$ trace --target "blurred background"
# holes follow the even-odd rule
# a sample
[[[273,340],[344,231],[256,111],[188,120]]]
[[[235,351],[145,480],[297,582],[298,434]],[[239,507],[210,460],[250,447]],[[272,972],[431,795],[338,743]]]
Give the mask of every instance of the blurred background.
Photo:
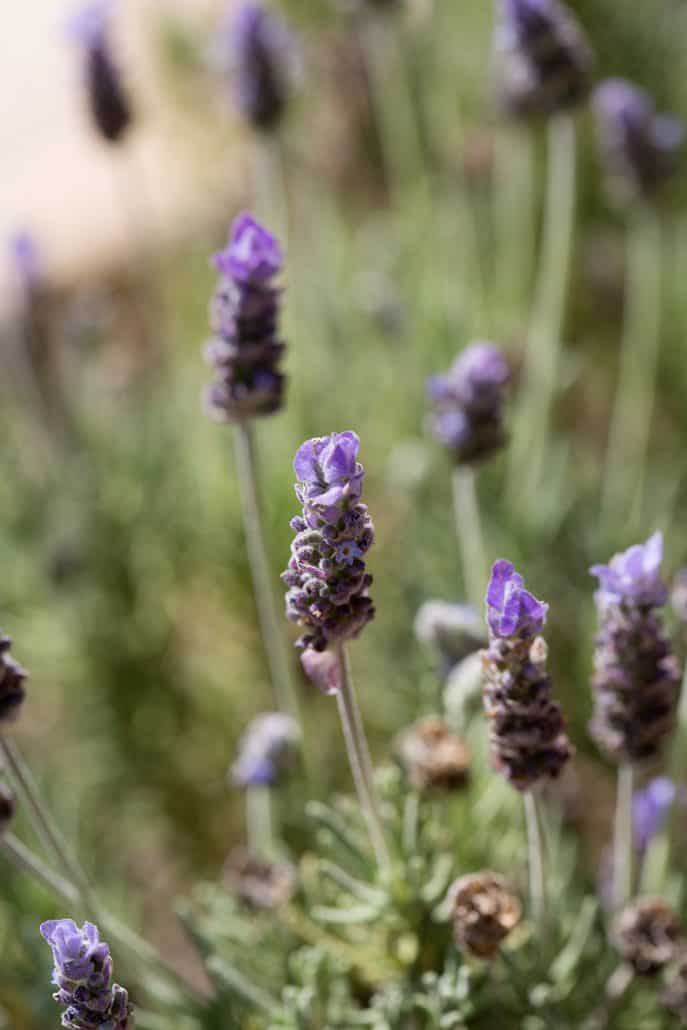
[[[300,0],[273,5],[290,25],[289,102],[278,133],[259,132],[237,110],[225,26],[233,5],[207,0],[118,0],[112,11],[112,46],[131,107],[131,122],[121,140],[105,141],[91,122],[83,71],[83,43],[66,29],[74,6],[61,0],[26,0],[5,10],[0,50],[0,627],[14,638],[13,653],[31,672],[28,699],[16,732],[56,815],[106,899],[181,963],[194,962],[169,910],[197,879],[218,877],[227,853],[244,835],[241,801],[225,780],[238,737],[251,716],[273,704],[259,637],[241,524],[230,427],[212,424],[201,411],[200,394],[210,375],[201,355],[216,278],[209,257],[224,244],[231,218],[247,207],[278,233],[285,247],[283,319],[289,381],[287,409],[257,426],[267,534],[275,585],[288,556],[295,502],[291,461],[297,446],[309,436],[352,427],[359,433],[377,539],[370,559],[378,617],[353,652],[359,689],[376,753],[386,755],[391,734],[436,702],[441,681],[434,660],[413,637],[414,614],[425,599],[465,597],[451,513],[450,459],[424,433],[426,376],[445,369],[469,339],[490,337],[504,346],[515,370],[514,404],[531,305],[543,194],[544,128],[506,123],[494,102],[491,3],[412,0],[389,7],[369,32],[352,5]],[[577,776],[593,784],[599,807],[583,817],[593,875],[595,827],[612,805],[611,778],[586,735],[594,610],[588,566],[659,528],[666,532],[669,570],[686,563],[687,238],[684,175],[678,176],[661,204],[662,324],[657,393],[643,493],[631,515],[600,531],[598,514],[604,455],[617,373],[624,290],[626,216],[606,200],[589,115],[583,110],[572,282],[545,475],[536,492],[505,486],[508,453],[483,471],[479,484],[489,560],[503,555],[521,566],[534,593],[551,601],[549,639],[553,672],[578,750]],[[646,87],[661,108],[687,119],[687,6],[680,0],[572,0],[598,55],[597,76],[622,75]],[[49,962],[35,928],[58,911],[54,900],[0,858],[0,1028],[42,1030],[56,1018],[46,989]],[[332,702],[299,683],[322,794],[349,783]],[[285,829],[295,847],[303,832],[297,813]]]

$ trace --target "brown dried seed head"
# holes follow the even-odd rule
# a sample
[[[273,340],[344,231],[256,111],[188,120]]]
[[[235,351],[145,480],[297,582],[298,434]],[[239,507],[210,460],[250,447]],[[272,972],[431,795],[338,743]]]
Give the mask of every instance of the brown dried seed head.
[[[494,957],[501,943],[520,921],[522,914],[521,903],[504,878],[498,874],[487,871],[460,877],[451,887],[448,895],[456,941],[459,948],[481,958],[488,959]]]
[[[290,902],[296,888],[296,874],[294,868],[286,862],[272,862],[258,857],[244,848],[236,848],[228,857],[224,872],[224,881],[227,887],[242,903],[251,908],[261,910],[272,910]]]
[[[621,957],[632,966],[638,975],[649,976],[655,975],[675,959],[683,943],[683,927],[676,914],[664,899],[653,897],[635,899],[622,910],[617,918],[612,931],[612,940]]]
[[[467,781],[471,756],[470,750],[460,737],[451,732],[446,722],[438,716],[430,716],[420,720],[398,737],[396,748],[399,758],[414,789],[421,791],[439,790],[450,791],[463,786]]]

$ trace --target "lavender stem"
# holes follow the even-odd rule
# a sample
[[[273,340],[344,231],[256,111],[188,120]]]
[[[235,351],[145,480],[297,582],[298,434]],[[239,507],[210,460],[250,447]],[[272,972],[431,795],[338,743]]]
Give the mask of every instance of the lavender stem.
[[[380,868],[388,871],[391,865],[391,858],[384,832],[379,800],[374,782],[374,774],[365,732],[352,678],[349,660],[345,645],[341,644],[337,650],[341,668],[341,686],[336,695],[348,757],[362,812],[365,819],[376,859]]]
[[[488,568],[482,530],[476,486],[476,472],[471,466],[457,465],[453,473],[453,494],[456,531],[462,562],[463,576],[468,598],[478,612],[482,609],[488,576]]]
[[[613,893],[614,909],[619,910],[632,896],[633,878],[633,766],[629,763],[623,763],[618,770],[613,855]]]
[[[529,891],[532,918],[541,929],[545,918],[545,880],[543,850],[543,844],[539,819],[537,801],[532,791],[526,791],[523,795],[526,823],[528,855]]]
[[[509,472],[508,495],[513,500],[526,495],[534,496],[540,483],[559,369],[574,229],[576,166],[576,131],[572,114],[560,114],[551,118],[548,125],[548,166],[543,235],[536,292],[525,357],[525,386],[521,403],[519,432],[514,444]]]
[[[604,472],[602,500],[602,525],[612,527],[621,513],[629,511],[636,518],[643,493],[648,445],[656,388],[656,373],[660,333],[660,251],[661,237],[659,220],[649,204],[640,204],[628,228],[624,326],[622,335],[619,377],[610,427]]]
[[[280,709],[289,714],[301,725],[298,701],[292,684],[284,642],[275,610],[275,601],[271,581],[270,568],[265,546],[263,522],[257,484],[255,444],[252,426],[247,422],[237,424],[235,434],[236,457],[245,535],[253,579],[256,603],[262,638],[272,682]]]
[[[259,786],[247,786],[245,793],[246,825],[248,842],[251,853],[262,858],[268,858],[274,853],[274,844],[272,826],[271,791],[269,787]]]

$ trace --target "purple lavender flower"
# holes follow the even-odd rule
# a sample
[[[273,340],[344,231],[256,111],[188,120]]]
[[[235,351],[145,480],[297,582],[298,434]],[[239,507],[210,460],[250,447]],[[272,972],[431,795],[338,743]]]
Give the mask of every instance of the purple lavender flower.
[[[98,927],[86,921],[81,929],[70,918],[43,922],[39,931],[51,948],[54,960],[53,983],[59,988],[54,995],[55,1002],[65,1007],[61,1025],[69,1030],[133,1030],[133,1012],[125,989],[112,982],[112,961],[107,944],[100,941]]]
[[[282,254],[278,241],[250,215],[242,214],[233,223],[228,247],[213,258],[221,277],[212,306],[212,325],[215,335],[205,349],[206,359],[216,372],[216,380],[205,391],[206,406],[213,419],[222,422],[241,422],[253,417],[275,413],[282,406],[285,378],[277,368],[286,346],[278,337],[279,291],[272,283],[282,268]]]
[[[288,618],[304,626],[307,631],[297,642],[300,647],[322,652],[332,643],[339,643],[357,636],[374,615],[374,605],[367,594],[373,578],[366,570],[364,557],[374,540],[374,528],[366,506],[360,502],[364,469],[357,459],[360,443],[358,436],[351,431],[309,440],[300,447],[294,459],[294,469],[298,480],[295,489],[303,508],[302,516],[292,519],[291,526],[297,533],[292,543],[290,563],[282,578],[287,586],[286,607]],[[318,666],[314,671],[324,683],[334,683],[332,668]]]
[[[643,788],[635,792],[633,802],[633,822],[635,846],[639,852],[644,852],[651,841],[661,829],[664,823],[676,796],[676,786],[668,777],[660,776],[653,779]]]
[[[234,784],[242,789],[256,786],[273,787],[278,785],[284,778],[293,764],[300,738],[300,731],[297,723],[292,717],[278,712],[262,713],[252,721],[243,735],[239,744],[239,753],[231,771]]]
[[[660,577],[663,543],[661,533],[656,533],[643,545],[632,547],[624,553],[616,555],[607,566],[595,566],[589,571],[601,581],[595,597],[600,625],[595,648],[593,686],[595,694],[595,709],[590,730],[599,747],[611,758],[619,762],[635,762],[656,757],[674,725],[680,677],[677,664],[657,611],[667,600],[667,590]]]
[[[491,343],[475,342],[463,351],[446,374],[431,377],[427,384],[428,395],[433,406],[433,412],[429,420],[429,428],[435,438],[454,452],[456,462],[470,464],[485,460],[504,445],[506,438],[503,423],[503,406],[505,389],[510,377],[509,367],[501,350]]]
[[[490,725],[490,740],[496,766],[518,790],[527,791],[545,778],[556,778],[572,754],[560,706],[552,699],[552,684],[546,672],[547,647],[539,634],[545,622],[548,606],[524,589],[523,580],[508,561],[501,560],[494,563],[487,593],[487,618],[490,640],[489,648],[482,653],[486,681],[484,696],[485,709]]]
[[[288,66],[293,49],[293,42],[283,22],[259,3],[245,2],[233,16],[229,28],[229,40],[235,79],[236,103],[243,117],[257,129],[265,131],[274,130],[282,120],[288,99]]]
[[[495,38],[495,48],[501,63],[501,96],[504,109],[514,117],[547,116],[577,105],[585,100],[589,91],[594,62],[594,55],[581,28],[569,9],[557,0],[500,0]]]
[[[129,127],[132,119],[131,107],[122,82],[120,74],[113,56],[109,32],[113,0],[94,0],[79,11],[72,19],[69,26],[70,35],[83,47],[85,62],[85,76],[91,113],[96,127],[108,142],[115,143],[121,140]]]
[[[599,144],[608,172],[610,190],[620,202],[654,197],[663,185],[677,170],[684,139],[684,128],[678,120],[669,116],[657,114],[652,99],[645,91],[623,79],[610,79],[602,83],[594,92],[593,101]]]
[[[11,641],[9,637],[0,635],[0,724],[6,721],[11,721],[16,718],[26,695],[24,684],[28,674],[10,655]]]

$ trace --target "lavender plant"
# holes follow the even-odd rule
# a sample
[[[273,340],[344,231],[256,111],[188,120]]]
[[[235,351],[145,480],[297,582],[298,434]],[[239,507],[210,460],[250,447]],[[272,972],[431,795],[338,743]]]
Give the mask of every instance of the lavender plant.
[[[112,144],[118,144],[123,140],[132,122],[133,116],[131,105],[114,55],[110,37],[110,23],[113,7],[113,0],[95,0],[79,11],[70,24],[71,35],[81,45],[83,52],[85,84],[90,111],[94,126],[105,141]]]

